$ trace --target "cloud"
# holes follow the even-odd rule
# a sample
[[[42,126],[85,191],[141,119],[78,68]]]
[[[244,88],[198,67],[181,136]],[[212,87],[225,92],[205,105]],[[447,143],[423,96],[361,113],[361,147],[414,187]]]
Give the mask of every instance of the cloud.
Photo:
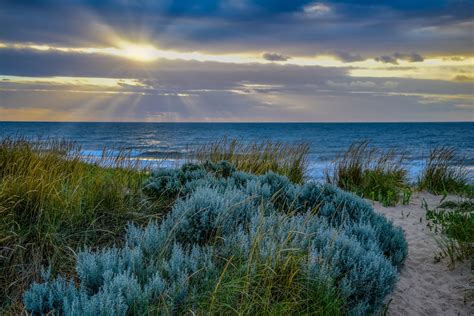
[[[255,92],[240,94],[227,90],[213,90],[197,92],[191,94],[181,93],[171,93],[155,95],[104,95],[77,93],[73,91],[48,92],[42,91],[24,91],[17,93],[0,90],[1,105],[0,114],[3,119],[10,120],[26,119],[31,120],[65,120],[76,121],[80,120],[107,121],[282,121],[282,117],[285,121],[342,121],[346,120],[355,121],[401,121],[462,120],[473,111],[471,107],[456,107],[456,104],[469,104],[467,100],[439,94],[435,97],[440,101],[426,102],[425,94],[390,94],[379,92],[362,92],[334,89],[330,91],[311,88],[294,90],[284,88],[277,94]]]
[[[264,64],[241,64],[160,59],[146,64],[141,63],[117,57],[91,54],[69,54],[53,51],[32,51],[0,49],[0,75],[21,76],[41,76],[45,77],[60,76],[77,77],[120,78],[146,79],[158,83],[171,83],[177,86],[192,86],[196,88],[210,88],[230,82],[254,81],[258,82],[262,81],[277,84],[290,82],[296,84],[319,83],[335,77],[347,75],[347,69],[341,68],[311,66],[303,67],[291,65],[280,66],[272,63]]]
[[[419,54],[415,53],[408,53],[410,54],[395,52],[397,53],[395,53],[391,55],[384,55],[379,57],[375,57],[374,60],[378,61],[378,62],[394,64],[394,65],[398,65],[398,60],[402,60],[407,61],[412,63],[415,62],[420,62],[424,61],[424,57]]]
[[[350,85],[346,82],[336,82],[332,80],[327,80],[326,83],[327,86],[334,88],[346,88],[346,90],[349,86]]]
[[[393,54],[393,57],[400,60],[405,60],[411,62],[420,62],[424,61],[424,57],[419,54],[415,53],[408,54],[400,53],[399,54],[398,52]]]
[[[397,59],[391,56],[385,55],[384,56],[376,57],[373,59],[376,61],[384,63],[388,63],[396,65],[398,65],[398,63]]]
[[[204,48],[215,52],[242,51],[282,51],[293,56],[315,51],[331,51],[338,50],[374,56],[384,51],[408,51],[415,49],[420,52],[438,53],[449,52],[465,53],[471,51],[472,28],[467,23],[473,19],[472,1],[436,1],[348,1],[336,0],[316,2],[305,0],[250,0],[222,1],[213,0],[195,1],[188,0],[142,1],[138,2],[117,0],[94,1],[82,0],[68,1],[67,5],[58,0],[40,1],[11,1],[3,0],[0,12],[0,41],[21,42],[32,42],[42,44],[56,44],[60,46],[87,46],[91,44],[110,45],[118,38],[146,40],[158,47],[195,51]],[[310,18],[304,11],[331,12],[328,18]],[[415,32],[428,26],[434,27],[436,31],[420,35]],[[441,30],[450,30],[445,35]]]
[[[17,78],[5,78],[0,81],[0,117],[42,119],[64,117],[71,111],[70,119],[131,120],[270,120],[343,120],[348,117],[358,120],[399,120],[462,119],[466,112],[459,108],[453,113],[454,102],[468,104],[468,99],[437,98],[436,110],[420,103],[432,100],[421,95],[435,94],[472,96],[471,75],[452,68],[432,68],[453,81],[435,80],[395,79],[403,68],[391,66],[403,61],[411,63],[404,73],[414,74],[426,56],[469,56],[472,49],[472,1],[430,1],[320,0],[237,0],[233,1],[203,0],[130,1],[116,0],[77,0],[66,2],[57,0],[37,1],[3,0],[0,12],[0,43],[17,43],[63,47],[116,47],[121,40],[135,41],[173,52],[202,52],[222,57],[229,53],[241,56],[255,56],[255,64],[231,64],[224,57],[222,62],[157,59],[146,64],[106,54],[18,49],[0,45],[0,76],[24,76],[46,78],[66,76],[73,79],[55,79],[50,82],[38,81],[22,82]],[[385,78],[375,78],[376,72],[368,73],[372,78],[354,75],[356,66],[330,60],[326,67],[283,65],[288,63],[267,63],[263,61],[297,62],[302,59],[312,60],[314,51],[331,52],[338,60],[348,63],[366,60],[363,56],[375,56],[381,64],[375,66]],[[93,83],[115,78],[116,84],[107,86]],[[446,60],[458,67],[467,67],[455,61]],[[86,85],[84,77],[93,78]],[[366,62],[373,68],[373,59]],[[254,52],[265,52],[261,57]]]
[[[347,63],[361,61],[365,60],[365,58],[358,54],[354,54],[347,52],[341,51],[337,51],[333,54],[340,60],[344,62],[349,62]]]
[[[373,88],[377,87],[377,83],[372,81],[363,81],[357,80],[340,82],[336,82],[332,80],[327,80],[329,81],[326,81],[327,86],[334,88],[342,88],[346,89],[357,88],[367,89],[368,88]]]
[[[454,81],[465,82],[474,82],[474,76],[462,75],[456,75],[453,79]]]
[[[455,107],[461,109],[465,110],[463,109],[472,110],[470,111],[474,110],[474,103],[470,103],[472,104],[456,104]]]
[[[461,83],[428,80],[400,79],[389,81],[383,78],[351,78],[345,70],[319,67],[284,66],[272,64],[248,65],[171,61],[151,63],[146,69],[133,63],[116,60],[116,65],[111,64],[110,58],[104,58],[103,65],[91,56],[70,58],[54,63],[45,63],[43,58],[28,56],[33,62],[28,65],[49,75],[37,78],[9,77],[7,81],[0,80],[0,113],[3,119],[59,120],[140,121],[279,121],[283,120],[294,121],[343,121],[349,118],[355,121],[433,120],[438,119],[454,120],[461,119],[466,115],[467,109],[452,109],[453,104],[463,103],[468,104],[472,86]],[[99,78],[85,79],[94,73],[98,76],[120,76],[109,82]],[[426,109],[427,103],[437,105],[437,110]],[[60,78],[73,73],[81,77]],[[59,56],[52,56],[50,60],[57,60]],[[17,71],[27,71],[18,66]],[[397,91],[386,91],[396,87]],[[0,74],[2,59],[0,55]]]
[[[350,85],[352,86],[350,87],[367,88],[372,88],[376,87],[376,83],[371,81],[352,81]]]
[[[267,52],[261,55],[265,60],[272,61],[286,61],[290,59],[292,57],[278,53],[273,53]]]
[[[332,8],[326,4],[318,2],[314,2],[307,5],[303,7],[303,11],[307,14],[311,16],[320,16],[328,14],[332,12]]]

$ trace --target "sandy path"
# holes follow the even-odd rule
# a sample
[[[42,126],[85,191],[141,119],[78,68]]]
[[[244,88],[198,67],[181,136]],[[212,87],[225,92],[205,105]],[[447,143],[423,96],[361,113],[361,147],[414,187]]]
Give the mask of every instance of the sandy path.
[[[384,214],[393,221],[395,225],[399,225],[404,229],[409,246],[409,253],[401,272],[400,279],[393,294],[387,300],[392,299],[388,309],[389,315],[474,315],[474,298],[467,296],[468,292],[473,293],[474,289],[474,275],[470,270],[470,261],[459,264],[452,270],[448,268],[446,262],[435,263],[434,256],[439,251],[432,234],[426,224],[425,211],[421,206],[423,197],[431,208],[438,205],[441,198],[427,193],[415,194],[409,205],[386,208],[377,203],[374,206],[377,211]]]

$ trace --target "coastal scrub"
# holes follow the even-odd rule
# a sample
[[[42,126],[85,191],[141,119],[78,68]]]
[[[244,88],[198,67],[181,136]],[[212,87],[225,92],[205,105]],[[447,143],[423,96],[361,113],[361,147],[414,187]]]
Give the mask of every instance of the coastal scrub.
[[[259,176],[237,170],[229,162],[223,162],[199,165],[187,164],[180,169],[155,171],[145,184],[145,192],[153,198],[170,194],[177,199],[170,212],[160,221],[153,220],[143,227],[135,224],[128,225],[125,244],[93,250],[87,249],[76,254],[76,278],[45,274],[43,282],[35,283],[25,292],[23,301],[28,312],[42,314],[49,313],[93,315],[113,312],[117,314],[141,314],[145,312],[186,313],[314,313],[323,315],[375,313],[382,305],[385,296],[391,292],[398,276],[398,270],[407,254],[407,245],[402,230],[393,226],[384,216],[375,213],[371,206],[353,194],[344,192],[333,186],[308,183],[301,185],[294,184],[286,177],[269,172]]]

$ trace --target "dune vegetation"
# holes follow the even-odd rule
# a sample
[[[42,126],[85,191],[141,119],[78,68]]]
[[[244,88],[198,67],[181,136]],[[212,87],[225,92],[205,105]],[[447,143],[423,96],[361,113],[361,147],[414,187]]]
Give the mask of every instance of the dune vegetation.
[[[444,146],[439,146],[430,150],[418,182],[418,190],[426,190],[434,194],[459,194],[474,197],[474,186],[469,185],[467,178],[468,174],[466,168],[464,167],[463,160],[457,153],[456,148]]]
[[[141,169],[125,156],[113,157],[106,153],[100,158],[86,163],[77,146],[63,141],[28,141],[24,139],[6,139],[1,142],[0,155],[1,266],[2,308],[5,313],[89,315],[106,314],[179,313],[216,314],[228,313],[259,314],[311,313],[325,315],[374,313],[382,308],[385,296],[392,290],[407,252],[407,245],[401,229],[393,226],[384,216],[376,214],[371,205],[358,197],[330,185],[290,179],[268,169],[259,175],[242,171],[227,161],[186,164],[178,169],[160,169],[152,171]]]
[[[353,142],[347,150],[338,157],[333,164],[332,168],[326,172],[326,180],[344,190],[353,192],[364,198],[381,202],[384,206],[395,205],[399,202],[408,203],[411,195],[411,190],[408,181],[406,168],[403,164],[405,159],[404,155],[394,150],[383,151],[375,147],[371,147],[368,141]]]
[[[58,312],[68,314],[78,313],[82,315],[142,313],[149,312],[215,314],[230,313],[285,314],[289,313],[344,314],[364,314],[376,312],[383,304],[385,296],[393,289],[398,276],[398,270],[407,253],[407,245],[401,229],[395,227],[384,217],[375,213],[370,205],[359,198],[329,185],[310,183],[295,185],[285,177],[271,172],[259,176],[237,170],[225,161],[219,163],[187,164],[180,169],[160,170],[153,173],[145,185],[145,191],[156,198],[177,199],[169,213],[160,221],[152,221],[143,227],[132,224],[128,225],[124,245],[97,250],[87,249],[78,253],[76,261],[76,278],[52,277],[47,272],[42,282],[33,284],[23,297],[27,311],[35,313]]]
[[[126,153],[116,155],[106,152],[93,163],[85,163],[79,147],[67,141],[53,140],[29,141],[25,139],[3,139],[0,143],[0,287],[1,306],[20,301],[22,291],[37,277],[44,266],[50,266],[53,270],[70,274],[74,272],[73,266],[77,249],[87,246],[106,246],[114,244],[121,239],[128,221],[144,222],[149,217],[160,213],[159,206],[150,204],[141,191],[147,172],[139,170],[131,160],[127,158]]]
[[[107,151],[92,160],[83,156],[80,147],[66,141],[29,139],[3,139],[0,145],[0,263],[2,310],[6,313],[85,315],[162,313],[167,314],[314,314],[325,315],[378,313],[384,308],[384,299],[393,289],[408,250],[403,231],[374,210],[362,197],[390,205],[409,200],[411,191],[403,164],[403,157],[393,151],[382,152],[369,146],[367,142],[355,143],[335,163],[326,184],[312,182],[307,175],[308,146],[303,144],[293,146],[279,143],[249,144],[224,140],[200,147],[195,160],[176,169],[151,169],[140,166],[123,151],[117,154]],[[472,233],[464,230],[459,238],[458,229],[469,212],[456,211],[456,215],[430,213],[446,235],[459,241]]]
[[[308,161],[309,145],[304,143],[298,144],[289,144],[278,142],[267,141],[257,142],[243,142],[236,139],[231,139],[224,138],[196,147],[196,160],[202,163],[208,161],[216,163],[222,161],[227,161],[234,165],[238,170],[260,175],[270,171],[283,175],[295,183],[303,183],[307,177],[307,165]]]
[[[440,251],[437,259],[448,258],[450,265],[453,266],[458,262],[468,259],[474,260],[474,201],[471,199],[463,199],[458,201],[445,201],[435,208],[431,209],[424,205],[426,212],[426,218],[430,221],[428,225],[431,231],[437,234],[436,240],[438,244]],[[473,266],[474,268],[474,261],[472,261]]]

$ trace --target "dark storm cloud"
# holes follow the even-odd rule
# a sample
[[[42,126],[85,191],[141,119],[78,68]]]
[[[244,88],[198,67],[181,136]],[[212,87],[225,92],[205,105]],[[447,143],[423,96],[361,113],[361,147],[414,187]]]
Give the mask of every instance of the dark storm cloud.
[[[262,56],[265,60],[272,61],[286,61],[290,59],[292,57],[278,53],[271,53],[267,52],[267,53],[262,54]]]

